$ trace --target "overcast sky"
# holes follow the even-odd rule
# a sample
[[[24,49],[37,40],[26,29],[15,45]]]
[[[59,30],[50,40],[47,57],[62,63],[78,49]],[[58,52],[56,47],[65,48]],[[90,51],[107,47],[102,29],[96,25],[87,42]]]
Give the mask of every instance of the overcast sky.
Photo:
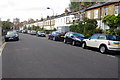
[[[28,18],[39,19],[42,17],[40,16],[45,17],[48,15],[53,15],[53,11],[49,9],[46,8],[49,7],[54,10],[54,15],[56,14],[60,14],[64,12],[65,8],[67,8],[69,6],[70,2],[70,0],[0,0],[0,18],[3,20],[11,19],[12,20],[14,18],[20,18],[21,21],[26,20],[28,20]]]

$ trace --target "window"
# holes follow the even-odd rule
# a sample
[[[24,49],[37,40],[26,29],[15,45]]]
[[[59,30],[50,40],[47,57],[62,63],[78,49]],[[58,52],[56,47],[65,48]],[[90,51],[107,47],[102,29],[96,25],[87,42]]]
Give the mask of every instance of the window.
[[[94,10],[94,19],[98,18],[98,10]]]
[[[94,34],[96,35],[94,35],[89,39],[98,39],[98,35]]]
[[[82,14],[84,13],[80,14],[80,21],[83,21],[83,18],[84,14]]]
[[[104,8],[104,14],[105,16],[108,15],[108,8]]]
[[[88,11],[87,14],[87,16],[90,20],[91,16],[91,11]]]
[[[115,14],[119,14],[119,12],[120,6],[115,6]]]
[[[106,36],[104,35],[100,35],[98,39],[106,40]]]

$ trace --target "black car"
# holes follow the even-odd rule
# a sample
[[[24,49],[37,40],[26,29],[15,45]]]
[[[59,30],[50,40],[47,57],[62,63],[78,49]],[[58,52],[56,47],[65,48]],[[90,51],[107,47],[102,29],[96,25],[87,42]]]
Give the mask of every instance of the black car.
[[[81,45],[83,39],[85,39],[85,36],[83,34],[72,32],[67,32],[64,37],[64,43],[67,43],[68,42],[72,44],[73,45],[77,45],[75,44]]]
[[[38,31],[36,35],[38,36],[45,37],[45,33],[42,31]]]
[[[56,31],[52,32],[52,33],[48,35],[48,39],[55,40],[53,41],[60,40],[64,40],[64,33],[59,32]]]
[[[8,31],[6,35],[5,36],[5,41],[14,40],[18,41],[19,40],[19,36],[17,32],[13,31]]]

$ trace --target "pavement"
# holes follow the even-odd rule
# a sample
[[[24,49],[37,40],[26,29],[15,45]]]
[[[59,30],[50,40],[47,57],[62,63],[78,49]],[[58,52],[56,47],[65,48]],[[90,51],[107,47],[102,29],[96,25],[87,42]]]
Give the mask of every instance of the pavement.
[[[102,54],[95,50],[87,49],[82,49],[82,48],[77,46],[73,46],[69,44],[64,44],[63,42],[48,40],[46,38],[42,37],[38,37],[34,35],[22,34],[20,34],[20,40],[18,41],[13,41],[7,42],[7,43],[3,51],[2,56],[3,73],[2,77],[5,78],[118,78],[118,57],[107,54]]]
[[[1,55],[4,48],[6,44],[6,42],[4,42],[0,47],[0,80],[2,77],[2,55]]]

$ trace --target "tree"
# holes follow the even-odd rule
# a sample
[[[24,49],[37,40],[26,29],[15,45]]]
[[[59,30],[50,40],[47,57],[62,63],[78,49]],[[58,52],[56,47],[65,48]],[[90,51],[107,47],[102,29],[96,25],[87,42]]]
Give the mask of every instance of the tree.
[[[28,27],[24,26],[23,30],[27,30],[27,28]]]
[[[118,23],[119,16],[112,15],[109,15],[105,16],[102,20],[102,22],[109,26],[110,28],[114,29],[118,27],[120,23]]]
[[[31,27],[29,25],[28,30],[31,30]]]
[[[8,21],[2,21],[2,25],[4,30],[8,30],[7,31],[12,29],[13,27],[13,23]]]
[[[94,19],[85,19],[84,26],[84,35],[89,36],[90,36],[95,33],[97,26],[97,21]]]
[[[84,27],[83,22],[80,21],[77,27],[77,32],[82,33],[84,32]]]
[[[73,13],[73,11],[77,11],[83,8],[85,8],[89,6],[94,4],[96,2],[71,2],[69,6],[70,9]]]
[[[75,32],[77,32],[77,26],[79,25],[76,24],[74,24],[70,26],[70,31]]]
[[[80,3],[78,2],[71,2],[69,6],[71,11],[76,11],[80,9]]]

